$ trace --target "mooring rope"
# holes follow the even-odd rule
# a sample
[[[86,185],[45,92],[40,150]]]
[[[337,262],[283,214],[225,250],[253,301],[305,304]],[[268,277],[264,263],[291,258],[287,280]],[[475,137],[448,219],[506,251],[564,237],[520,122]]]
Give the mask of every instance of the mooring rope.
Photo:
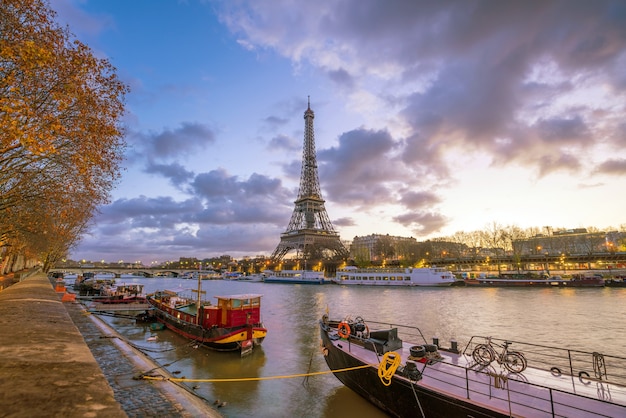
[[[389,386],[391,384],[391,380],[396,370],[400,364],[401,360],[400,356],[394,352],[388,352],[384,354],[384,355],[379,366],[378,371],[378,375],[382,382],[385,386]]]
[[[365,364],[367,365],[358,366],[347,368],[333,370],[287,375],[261,377],[239,378],[225,378],[201,379],[179,378],[170,378],[162,376],[146,376],[148,375],[141,376],[142,379],[151,380],[161,380],[177,382],[235,382],[258,381],[268,380],[283,379],[302,377],[312,376],[349,371],[375,366],[376,365]]]

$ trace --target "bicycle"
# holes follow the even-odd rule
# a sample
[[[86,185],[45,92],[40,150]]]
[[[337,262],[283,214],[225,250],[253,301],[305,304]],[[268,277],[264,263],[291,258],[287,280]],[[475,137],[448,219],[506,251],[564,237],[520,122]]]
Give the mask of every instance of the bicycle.
[[[508,348],[512,343],[509,341],[504,341],[503,345],[492,343],[492,337],[486,337],[486,344],[480,344],[476,346],[472,353],[472,357],[476,363],[482,366],[486,366],[490,364],[495,360],[511,372],[516,373],[520,373],[527,368],[527,360],[521,352],[513,351],[509,351]],[[495,349],[494,346],[502,347],[502,351],[498,354]]]

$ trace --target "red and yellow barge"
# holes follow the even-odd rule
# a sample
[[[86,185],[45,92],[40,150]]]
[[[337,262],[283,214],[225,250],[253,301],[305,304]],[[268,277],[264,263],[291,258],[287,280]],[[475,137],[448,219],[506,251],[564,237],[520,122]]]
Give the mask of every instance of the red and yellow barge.
[[[254,347],[260,345],[268,332],[261,322],[260,311],[262,294],[247,294],[215,296],[218,304],[214,305],[209,302],[181,296],[175,292],[166,290],[153,292],[145,298],[153,309],[153,314],[158,322],[162,323],[169,329],[184,337],[202,344],[210,348],[223,351],[241,350],[242,355],[251,352]],[[205,293],[198,290],[198,294]]]

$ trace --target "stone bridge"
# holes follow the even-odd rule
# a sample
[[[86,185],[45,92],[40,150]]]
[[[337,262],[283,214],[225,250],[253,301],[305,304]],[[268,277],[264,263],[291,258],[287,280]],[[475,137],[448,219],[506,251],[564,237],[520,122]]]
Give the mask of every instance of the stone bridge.
[[[56,268],[50,269],[49,273],[57,273],[83,275],[87,272],[91,272],[95,274],[113,274],[116,278],[120,278],[122,274],[129,275],[134,275],[146,277],[162,276],[171,277],[178,277],[186,275],[190,275],[194,273],[198,273],[202,275],[213,273],[212,271],[193,269],[164,269],[142,268],[129,268],[107,267],[75,267],[71,268],[67,267],[65,268]]]

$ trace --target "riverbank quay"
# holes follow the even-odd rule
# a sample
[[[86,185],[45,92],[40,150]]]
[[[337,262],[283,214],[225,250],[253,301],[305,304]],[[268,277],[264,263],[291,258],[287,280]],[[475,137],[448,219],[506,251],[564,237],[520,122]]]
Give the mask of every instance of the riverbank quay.
[[[102,321],[87,313],[78,302],[61,302],[62,294],[55,292],[52,282],[41,272],[25,279],[0,292],[0,355],[0,409],[2,417],[154,417],[158,416],[179,417],[220,417],[219,413],[178,385],[169,381],[149,381],[137,379],[144,372],[170,377],[146,356],[126,344]]]
[[[3,417],[62,417],[123,417],[127,416],[113,396],[113,392],[80,334],[70,318],[58,294],[54,292],[50,282],[44,274],[36,274],[10,286],[0,293],[0,359],[0,410]]]

